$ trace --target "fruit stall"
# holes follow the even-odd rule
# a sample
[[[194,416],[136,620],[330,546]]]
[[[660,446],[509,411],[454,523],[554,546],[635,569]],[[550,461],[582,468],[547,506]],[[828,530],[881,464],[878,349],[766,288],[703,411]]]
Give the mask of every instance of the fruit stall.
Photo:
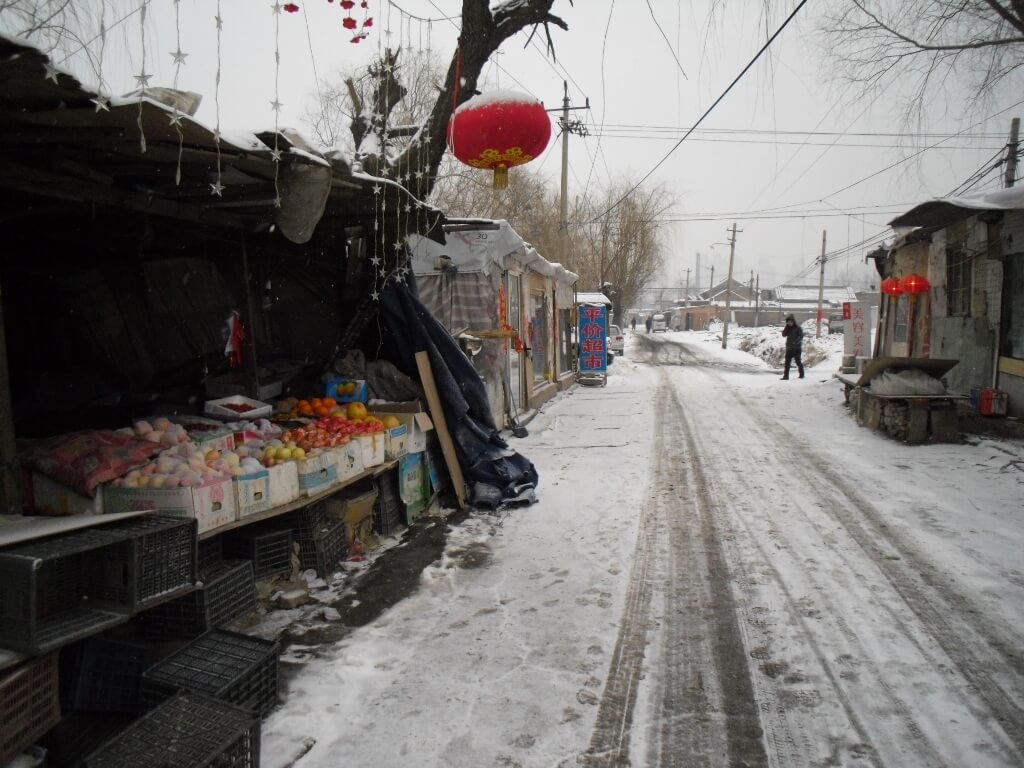
[[[0,281],[0,766],[36,747],[34,766],[110,765],[132,745],[149,744],[150,763],[163,764],[173,743],[176,765],[259,765],[259,721],[278,702],[278,643],[242,632],[246,618],[271,606],[293,607],[311,582],[330,580],[341,564],[408,525],[436,501],[453,460],[437,452],[424,382],[408,364],[403,374],[376,354],[403,332],[373,322],[379,308],[370,296],[397,284],[408,259],[398,244],[410,230],[443,239],[444,217],[394,182],[355,172],[342,158],[324,156],[291,131],[224,135],[192,118],[178,93],[158,90],[96,110],[97,95],[54,67],[44,53],[7,37],[0,41],[0,124],[10,143],[0,193],[7,215]],[[338,375],[337,360],[355,349],[367,357],[361,375]],[[416,203],[416,215],[396,214]]]

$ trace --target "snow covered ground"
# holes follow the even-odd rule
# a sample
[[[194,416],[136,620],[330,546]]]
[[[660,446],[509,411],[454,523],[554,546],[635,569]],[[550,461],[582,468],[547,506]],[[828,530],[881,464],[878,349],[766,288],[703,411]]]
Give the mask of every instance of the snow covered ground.
[[[748,337],[765,335],[752,349],[770,348],[778,332],[730,328],[728,351],[713,331],[628,336],[626,356],[614,361],[606,388],[573,388],[545,406],[515,447],[536,463],[541,476],[538,505],[508,512],[476,515],[452,530],[444,557],[424,572],[419,590],[378,619],[311,657],[290,683],[283,705],[264,723],[263,765],[269,768],[357,765],[473,766],[676,765],[762,765],[1007,766],[1024,764],[1024,623],[1024,445],[976,437],[966,444],[905,446],[854,425],[832,375],[841,356],[841,335],[824,339],[828,356],[802,380],[781,381],[765,360],[734,348]]]

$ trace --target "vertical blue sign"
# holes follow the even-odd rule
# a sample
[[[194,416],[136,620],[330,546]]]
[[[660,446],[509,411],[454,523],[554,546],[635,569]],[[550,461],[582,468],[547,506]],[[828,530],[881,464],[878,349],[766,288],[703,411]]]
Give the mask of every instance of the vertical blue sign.
[[[607,309],[605,305],[596,304],[594,305],[580,305],[579,312],[578,349],[580,374],[605,374],[607,370]]]

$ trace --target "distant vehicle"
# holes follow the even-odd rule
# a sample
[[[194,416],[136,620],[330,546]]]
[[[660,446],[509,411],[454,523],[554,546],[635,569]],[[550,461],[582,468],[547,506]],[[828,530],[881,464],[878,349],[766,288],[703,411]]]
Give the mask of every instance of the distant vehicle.
[[[828,333],[840,333],[844,332],[844,320],[843,316],[840,312],[839,314],[832,314],[829,316],[828,329]]]
[[[665,315],[661,313],[655,313],[652,318],[652,332],[665,332],[668,330],[667,319]]]
[[[624,353],[624,348],[625,338],[622,330],[616,325],[609,325],[609,338],[608,347],[613,353],[622,356]]]

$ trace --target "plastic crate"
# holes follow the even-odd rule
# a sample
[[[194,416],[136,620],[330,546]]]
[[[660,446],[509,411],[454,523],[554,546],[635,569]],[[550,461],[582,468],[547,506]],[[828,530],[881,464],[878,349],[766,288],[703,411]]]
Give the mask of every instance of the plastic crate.
[[[214,569],[222,563],[224,559],[222,539],[220,534],[198,542],[198,551],[197,566],[200,574],[208,572]]]
[[[126,728],[134,719],[133,715],[105,712],[101,713],[74,711],[65,714],[58,725],[51,729],[39,742],[46,750],[45,767],[50,768],[80,768],[85,757]]]
[[[157,705],[178,691],[185,690],[212,696],[230,702],[263,718],[276,706],[278,698],[278,644],[274,642],[223,630],[212,630],[143,673],[142,680],[142,702],[148,708]]]
[[[299,555],[302,569],[314,569],[321,578],[326,578],[344,559],[348,553],[348,539],[345,522],[333,522],[325,530],[324,534],[316,538],[297,537],[295,541],[299,546]]]
[[[292,531],[296,539],[319,539],[335,524],[327,517],[327,505],[323,502],[319,502],[286,514],[278,518],[272,526],[276,529],[286,528]]]
[[[162,604],[144,614],[144,628],[147,636],[154,638],[173,637],[196,637],[211,629],[222,626],[243,615],[256,610],[256,594],[251,561],[226,561],[206,575],[200,586],[190,594]]]
[[[99,638],[89,638],[61,651],[60,676],[61,700],[63,711],[117,712],[130,714],[138,712],[140,681],[140,676],[146,665],[146,649],[142,646]]]
[[[104,526],[104,530],[117,532],[129,537],[132,544],[131,558],[126,575],[127,587],[122,595],[111,586],[116,582],[116,574],[107,573],[100,581],[109,591],[107,598],[128,604],[132,614],[194,588],[197,577],[197,522],[194,518],[148,515],[120,521]],[[97,563],[97,567],[109,571],[109,563]]]
[[[123,533],[103,528],[90,528],[62,536],[29,542],[0,551],[0,647],[31,654],[42,654],[128,620],[131,607],[131,565],[133,561],[133,542]]]
[[[391,535],[403,526],[402,501],[388,501],[383,498],[379,498],[374,507],[373,518],[373,527],[376,532],[382,535]]]
[[[0,753],[0,765],[4,765],[54,726],[60,719],[60,708],[58,694],[58,662],[56,654],[50,654],[26,662],[0,676]]]
[[[176,695],[137,721],[82,761],[85,768],[138,768],[142,766],[173,766],[177,768],[259,768],[260,724],[255,716],[227,703],[196,694],[184,692]]]
[[[1003,416],[1007,414],[1008,406],[1008,394],[1001,390],[989,388],[971,388],[970,393],[970,403],[975,413],[986,416]]]
[[[292,551],[292,530],[244,531],[225,534],[224,548],[230,557],[249,559],[253,564],[254,578],[261,579],[280,574],[289,574],[292,569],[291,557]]]

